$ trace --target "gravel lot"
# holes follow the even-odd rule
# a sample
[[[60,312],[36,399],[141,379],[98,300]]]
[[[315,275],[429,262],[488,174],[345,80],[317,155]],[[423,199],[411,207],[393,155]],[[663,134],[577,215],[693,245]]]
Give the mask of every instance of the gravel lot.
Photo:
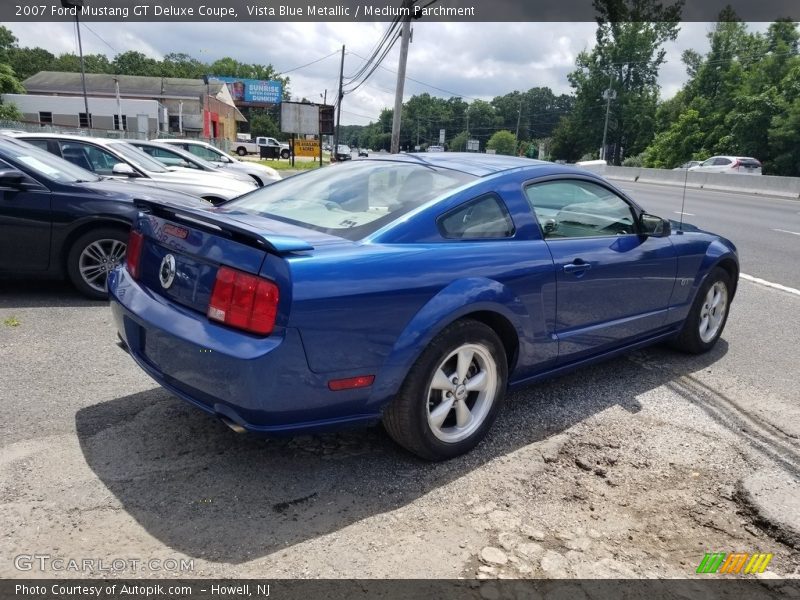
[[[800,522],[800,500],[789,492],[775,519],[758,502],[759,486],[790,486],[800,478],[800,416],[797,332],[800,297],[742,281],[724,337],[709,356],[690,357],[657,347],[512,394],[489,439],[470,455],[442,464],[425,464],[397,448],[379,428],[336,435],[267,440],[240,436],[161,390],[116,346],[108,305],[84,301],[63,284],[0,281],[0,396],[6,411],[0,444],[0,577],[86,576],[80,573],[16,569],[13,558],[24,553],[67,558],[192,559],[194,571],[182,572],[139,567],[114,573],[129,577],[413,577],[420,578],[479,577],[691,577],[705,552],[770,552],[775,555],[764,578],[800,577],[800,552],[792,523]],[[748,484],[742,480],[760,473],[761,479]]]

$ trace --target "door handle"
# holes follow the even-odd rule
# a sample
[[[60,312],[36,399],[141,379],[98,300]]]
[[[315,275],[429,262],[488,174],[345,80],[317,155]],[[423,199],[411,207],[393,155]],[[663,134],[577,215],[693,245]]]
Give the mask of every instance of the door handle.
[[[581,259],[576,259],[572,263],[568,264],[563,267],[564,272],[570,273],[574,273],[578,274],[583,272],[591,268],[591,264],[585,262]]]

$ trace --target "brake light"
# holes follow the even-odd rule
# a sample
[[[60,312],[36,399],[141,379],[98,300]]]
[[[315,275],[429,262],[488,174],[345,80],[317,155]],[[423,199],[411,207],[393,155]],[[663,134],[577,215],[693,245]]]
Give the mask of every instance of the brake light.
[[[223,266],[218,269],[207,313],[208,318],[242,330],[264,335],[270,334],[274,328],[279,298],[279,290],[275,282]]]
[[[140,259],[144,237],[142,233],[135,230],[131,230],[127,244],[126,255],[126,266],[128,271],[133,279],[138,279],[140,272]]]

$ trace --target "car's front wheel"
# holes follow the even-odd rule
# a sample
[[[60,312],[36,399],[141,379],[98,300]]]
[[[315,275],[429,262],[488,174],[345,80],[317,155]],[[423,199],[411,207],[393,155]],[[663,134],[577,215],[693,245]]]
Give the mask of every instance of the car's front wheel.
[[[423,352],[411,369],[398,394],[384,412],[383,422],[387,431],[394,440],[410,451],[427,460],[445,460],[462,454],[474,448],[485,436],[494,421],[504,398],[508,373],[505,350],[496,333],[483,323],[471,320],[462,320],[451,325],[439,334]]]
[[[732,289],[731,277],[726,270],[716,266],[708,275],[700,288],[690,311],[678,336],[672,343],[675,348],[688,353],[698,354],[709,351],[717,342],[722,333],[727,320]]]
[[[67,257],[67,273],[74,286],[85,296],[95,299],[107,299],[107,290],[106,285],[108,273],[122,263],[125,256],[128,233],[121,229],[104,227],[91,230],[83,234],[72,244]]]
[[[281,158],[286,159],[290,158],[290,154],[289,150],[282,150],[280,154]]]

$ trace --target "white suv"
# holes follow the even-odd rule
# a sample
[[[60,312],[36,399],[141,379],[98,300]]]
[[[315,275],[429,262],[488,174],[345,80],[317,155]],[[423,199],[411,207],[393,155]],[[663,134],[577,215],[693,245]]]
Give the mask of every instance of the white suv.
[[[736,174],[762,175],[762,164],[757,160],[750,157],[728,156],[713,156],[700,164],[689,168],[689,171],[698,172]]]

